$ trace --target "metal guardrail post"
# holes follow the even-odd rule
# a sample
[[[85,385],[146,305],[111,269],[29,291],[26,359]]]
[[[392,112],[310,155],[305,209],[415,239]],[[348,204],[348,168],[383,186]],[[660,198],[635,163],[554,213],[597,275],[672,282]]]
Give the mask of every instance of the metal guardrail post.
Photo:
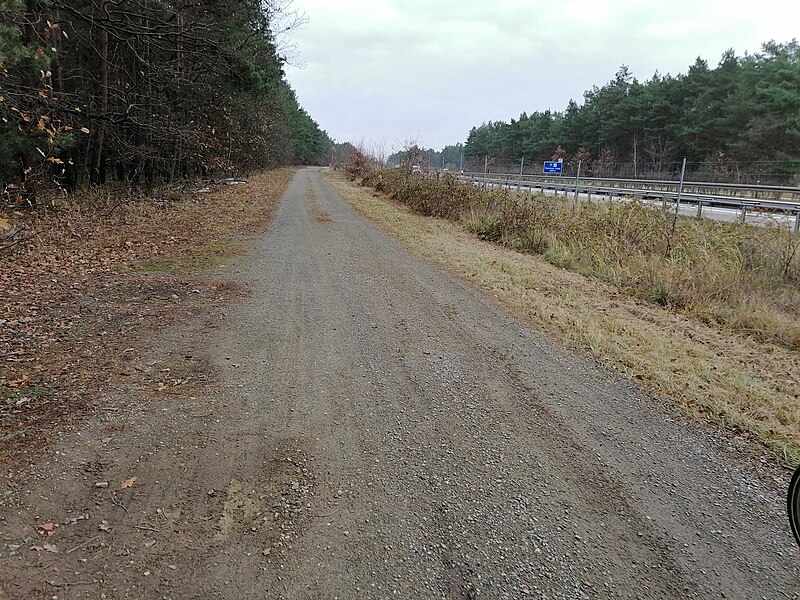
[[[795,212],[795,220],[793,228],[793,233],[797,234],[800,230],[800,211]]]
[[[675,209],[673,217],[672,226],[672,233],[674,234],[676,229],[677,219],[679,212],[683,190],[686,165],[687,160],[685,156],[683,159],[680,180],[678,188],[678,192],[675,204]]]

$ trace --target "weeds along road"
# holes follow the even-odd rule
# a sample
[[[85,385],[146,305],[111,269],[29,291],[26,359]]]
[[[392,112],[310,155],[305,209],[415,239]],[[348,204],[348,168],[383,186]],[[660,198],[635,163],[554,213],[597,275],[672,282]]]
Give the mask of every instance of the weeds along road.
[[[54,446],[54,463],[31,471],[17,511],[4,510],[6,532],[45,518],[62,523],[53,536],[61,552],[38,552],[26,562],[7,557],[0,562],[6,594],[27,593],[28,597],[189,598],[797,598],[800,553],[794,548],[783,513],[783,489],[766,467],[735,457],[724,439],[696,429],[614,374],[545,341],[492,308],[479,292],[413,259],[337,197],[314,168],[300,171],[285,195],[274,226],[256,250],[227,270],[252,288],[252,297],[228,309],[212,332],[201,322],[160,339],[160,352],[204,357],[219,373],[218,386],[186,401],[131,411],[124,426],[93,425]],[[110,489],[94,487],[98,478],[112,482]],[[131,487],[117,484],[136,475]]]

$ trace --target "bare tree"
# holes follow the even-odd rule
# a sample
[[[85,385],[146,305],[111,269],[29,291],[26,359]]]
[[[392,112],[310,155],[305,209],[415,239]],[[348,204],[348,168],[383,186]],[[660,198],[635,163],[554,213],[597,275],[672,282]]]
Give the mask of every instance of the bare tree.
[[[649,141],[644,150],[645,153],[649,159],[650,165],[652,171],[651,175],[659,177],[663,177],[666,172],[668,164],[671,162],[674,155],[674,150],[672,142],[660,136]]]

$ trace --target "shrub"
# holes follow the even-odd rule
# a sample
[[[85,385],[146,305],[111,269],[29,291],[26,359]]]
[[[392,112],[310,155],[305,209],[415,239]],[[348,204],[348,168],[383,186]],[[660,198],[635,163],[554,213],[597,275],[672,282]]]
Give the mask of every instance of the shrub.
[[[480,239],[488,241],[500,241],[503,234],[503,225],[501,220],[497,217],[485,216],[479,216],[467,223],[467,229],[471,232],[476,234]]]

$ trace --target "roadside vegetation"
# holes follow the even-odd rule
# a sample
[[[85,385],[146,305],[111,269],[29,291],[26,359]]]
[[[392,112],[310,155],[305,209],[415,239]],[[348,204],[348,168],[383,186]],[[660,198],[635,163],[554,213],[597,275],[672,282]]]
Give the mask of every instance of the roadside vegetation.
[[[265,230],[295,170],[287,168],[254,174],[245,184],[186,190],[162,189],[149,195],[125,193],[123,202],[118,193],[105,187],[17,217],[17,225],[24,234],[15,245],[4,247],[0,253],[0,415],[0,460],[18,457],[15,447],[41,444],[53,430],[61,430],[97,411],[97,390],[112,389],[122,382],[159,395],[186,393],[205,379],[207,372],[187,370],[187,360],[177,360],[175,364],[151,364],[144,361],[152,334],[209,306],[228,303],[245,291],[209,275],[208,268],[218,266],[246,249],[249,238]]]
[[[604,280],[643,300],[654,302],[720,327],[800,351],[800,237],[779,227],[754,227],[681,217],[674,222],[671,211],[654,209],[634,199],[621,203],[573,201],[567,199],[528,194],[521,195],[505,190],[484,190],[459,182],[453,177],[423,177],[398,169],[371,168],[360,181],[423,214],[457,221],[481,239],[494,242],[522,252],[540,255],[550,263],[589,276]]]
[[[673,215],[633,200],[623,203],[593,203],[514,193],[504,190],[481,190],[450,177],[423,177],[402,169],[382,169],[359,156],[343,167],[348,178],[382,193],[418,214],[448,220],[457,226],[422,219],[378,200],[349,193],[358,207],[414,246],[416,251],[495,291],[501,303],[535,320],[537,326],[552,331],[650,385],[656,392],[679,400],[686,408],[742,433],[755,436],[782,458],[798,463],[800,456],[800,238],[780,228],[760,228],[678,217],[673,229]],[[464,236],[476,238],[508,250],[493,250]]]

